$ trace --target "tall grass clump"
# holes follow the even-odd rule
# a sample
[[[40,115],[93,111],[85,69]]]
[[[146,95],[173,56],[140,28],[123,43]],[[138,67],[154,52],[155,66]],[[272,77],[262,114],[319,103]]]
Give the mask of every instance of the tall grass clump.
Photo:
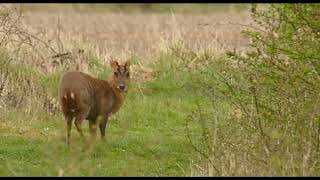
[[[191,113],[188,123],[197,122],[202,130],[202,134],[196,134],[189,130],[190,139],[196,151],[202,155],[203,160],[195,165],[194,175],[241,175],[270,176],[315,176],[319,175],[320,166],[319,162],[320,152],[320,96],[319,92],[320,86],[319,66],[320,55],[319,36],[320,22],[319,18],[320,6],[316,4],[272,4],[262,8],[253,4],[251,11],[252,17],[258,26],[253,30],[249,30],[245,32],[251,40],[251,50],[245,53],[228,52],[221,62],[216,56],[203,55],[195,57],[193,61],[203,63],[202,68],[193,67],[188,73],[193,74],[192,79],[184,86],[202,92],[211,102],[211,108],[204,108],[201,104]]]

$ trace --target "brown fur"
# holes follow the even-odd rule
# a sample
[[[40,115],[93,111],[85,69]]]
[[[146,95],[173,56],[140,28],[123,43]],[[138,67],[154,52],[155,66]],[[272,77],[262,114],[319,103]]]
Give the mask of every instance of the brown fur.
[[[67,143],[70,144],[70,133],[73,119],[75,118],[75,125],[80,135],[84,137],[81,126],[82,121],[86,119],[89,120],[90,133],[93,139],[96,135],[97,125],[99,125],[102,140],[105,136],[105,128],[110,115],[119,111],[124,101],[127,88],[130,79],[129,74],[129,63],[127,62],[123,65],[119,65],[117,61],[111,61],[112,73],[107,80],[96,79],[84,73],[75,71],[65,73],[61,80],[59,91],[59,101],[62,112],[66,120],[67,136]],[[121,84],[125,86],[121,90]]]

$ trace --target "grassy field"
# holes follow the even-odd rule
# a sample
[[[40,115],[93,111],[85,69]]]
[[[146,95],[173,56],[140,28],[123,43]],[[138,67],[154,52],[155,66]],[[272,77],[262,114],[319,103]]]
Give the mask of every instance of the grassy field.
[[[95,149],[90,152],[84,151],[78,134],[73,126],[72,137],[72,145],[70,150],[67,149],[64,138],[65,133],[63,119],[62,115],[51,116],[42,112],[27,114],[18,110],[7,113],[2,112],[1,121],[1,142],[2,146],[0,155],[2,163],[1,164],[0,176],[56,176],[60,175],[67,176],[189,176],[191,172],[192,163],[197,159],[197,155],[193,151],[189,144],[184,126],[185,119],[188,114],[194,107],[194,101],[203,99],[201,97],[188,95],[175,85],[174,80],[159,79],[144,85],[141,91],[150,91],[141,93],[135,92],[129,93],[125,104],[119,113],[112,117],[107,129],[107,142],[103,143],[98,138]],[[89,135],[88,130],[88,121],[84,125],[87,137]],[[133,87],[138,85],[132,84]]]
[[[43,5],[51,11],[42,11],[37,9],[40,5],[25,5],[17,27],[34,36],[33,40],[21,48],[13,63],[1,66],[10,70],[7,83],[1,96],[0,137],[1,141],[0,156],[0,176],[190,176],[198,174],[194,167],[201,165],[200,156],[191,145],[192,141],[196,142],[201,130],[197,122],[189,122],[186,129],[186,121],[197,104],[209,104],[207,98],[197,91],[192,92],[182,86],[184,82],[189,82],[191,77],[177,71],[175,64],[182,60],[176,57],[175,53],[181,53],[173,49],[178,42],[184,42],[184,47],[195,50],[212,49],[218,53],[226,49],[239,48],[245,48],[247,40],[240,35],[240,29],[231,25],[215,25],[222,22],[237,22],[241,19],[248,21],[248,13],[244,11],[240,13],[231,10],[229,14],[220,13],[208,14],[159,14],[151,12],[127,14],[119,14],[114,12],[92,11],[63,11],[62,5]],[[65,142],[65,132],[64,121],[57,102],[57,95],[58,83],[64,71],[78,69],[99,78],[106,78],[109,72],[108,61],[113,57],[123,61],[127,58],[132,57],[132,84],[124,105],[120,112],[110,119],[107,129],[107,142],[102,142],[97,138],[95,149],[86,152],[74,126],[72,132],[72,144],[71,149],[67,149]],[[73,57],[57,59],[51,57],[60,53],[70,52]],[[88,121],[83,124],[88,137]],[[8,55],[2,55],[2,62],[6,62]],[[187,133],[191,133],[196,139],[189,139]],[[7,46],[18,47],[18,44],[12,43]],[[55,64],[56,60],[60,60],[60,65]],[[76,9],[82,5],[76,5]],[[78,50],[84,50],[82,54]]]
[[[192,176],[194,172],[193,168],[199,161],[200,156],[194,150],[190,143],[197,140],[188,138],[187,133],[192,133],[197,138],[201,132],[199,125],[195,122],[188,123],[189,129],[186,128],[186,120],[198,103],[206,105],[210,102],[198,91],[191,92],[187,89],[181,86],[185,82],[189,81],[191,77],[177,72],[169,64],[165,63],[167,58],[174,59],[172,54],[164,53],[160,58],[159,62],[152,66],[155,71],[162,69],[155,74],[153,79],[145,82],[133,81],[130,85],[130,90],[125,103],[120,112],[111,117],[107,129],[107,141],[102,143],[98,137],[95,147],[90,152],[86,149],[74,127],[71,136],[72,142],[71,149],[67,148],[65,140],[64,120],[60,111],[56,109],[53,115],[40,109],[2,108],[0,122],[2,146],[0,156],[2,160],[0,174],[2,176]],[[47,93],[56,95],[61,75],[49,74],[38,74],[37,78],[50,79],[41,81],[45,87],[50,84]],[[97,76],[101,78],[106,78],[109,70],[107,66],[105,70],[101,71]],[[87,138],[89,135],[88,121],[83,125]],[[36,98],[29,97],[31,101],[36,101]],[[30,106],[35,106],[32,102]]]
[[[306,61],[306,67],[288,63],[288,58],[282,54],[270,58],[283,58],[285,71],[277,71],[278,66],[258,63],[273,63],[268,56],[275,46],[271,40],[279,38],[279,34],[271,32],[272,38],[267,39],[272,46],[259,56],[244,53],[256,48],[248,45],[258,42],[255,38],[264,37],[257,35],[250,39],[241,32],[258,23],[253,20],[247,5],[237,4],[150,4],[87,4],[27,4],[19,5],[1,4],[0,10],[0,176],[265,176],[300,176],[319,175],[320,120],[316,110],[320,107],[318,90],[319,78],[316,74],[315,61]],[[59,81],[64,72],[74,70],[81,71],[102,79],[107,78],[110,72],[109,61],[114,58],[122,62],[131,59],[131,84],[124,104],[120,111],[110,118],[106,131],[106,143],[96,139],[94,148],[87,150],[73,125],[71,137],[71,149],[67,148],[65,140],[65,123],[57,100]],[[317,57],[313,36],[306,36],[308,44],[302,46],[300,59]],[[317,28],[318,23],[308,19],[312,24],[302,30],[312,35],[313,31],[307,32],[308,28]],[[85,135],[89,136],[88,121],[83,124]],[[240,56],[229,56],[236,50],[240,52]],[[241,59],[254,62],[252,66]],[[295,39],[285,33],[284,38]],[[290,53],[289,57],[298,58]],[[263,45],[257,44],[263,51]],[[258,101],[255,94],[259,94]]]

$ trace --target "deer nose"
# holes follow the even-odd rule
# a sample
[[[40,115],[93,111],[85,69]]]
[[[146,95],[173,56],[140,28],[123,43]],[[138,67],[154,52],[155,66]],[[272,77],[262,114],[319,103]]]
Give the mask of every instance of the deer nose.
[[[119,87],[119,89],[124,90],[125,89],[125,85],[124,84],[120,84]]]

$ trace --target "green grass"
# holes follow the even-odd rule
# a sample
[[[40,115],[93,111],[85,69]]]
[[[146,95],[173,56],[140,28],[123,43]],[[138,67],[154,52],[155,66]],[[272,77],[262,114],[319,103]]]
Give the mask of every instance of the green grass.
[[[193,95],[179,87],[175,82],[179,78],[173,78],[172,74],[167,73],[152,81],[142,85],[142,90],[129,92],[124,105],[118,113],[111,117],[107,127],[107,142],[101,142],[98,135],[95,147],[90,151],[85,151],[79,136],[74,126],[72,128],[71,147],[68,151],[64,138],[64,120],[61,114],[50,116],[44,112],[34,111],[30,115],[18,110],[2,113],[0,120],[0,139],[1,143],[0,154],[0,176],[57,176],[63,172],[63,176],[190,176],[192,163],[198,159],[186,135],[185,124],[186,118],[195,107],[195,101],[205,101],[205,99],[195,94]],[[52,89],[57,87],[57,75],[54,74],[41,82],[47,84],[51,78],[52,85],[47,85]],[[90,137],[87,120],[83,125],[86,137]],[[133,82],[130,88],[137,89],[138,85]],[[105,72],[101,72],[100,76],[104,76]],[[197,130],[196,125],[193,130]]]

